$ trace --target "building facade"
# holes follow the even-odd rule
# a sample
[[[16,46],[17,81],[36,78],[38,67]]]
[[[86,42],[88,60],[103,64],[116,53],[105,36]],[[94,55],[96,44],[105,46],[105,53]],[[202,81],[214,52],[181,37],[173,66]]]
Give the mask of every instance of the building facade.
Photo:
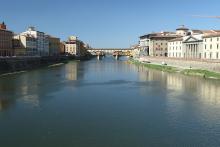
[[[60,38],[56,38],[56,37],[49,36],[49,54],[50,56],[59,55],[60,49]]]
[[[203,36],[203,58],[206,59],[220,59],[220,33],[218,32],[216,33],[208,34]]]
[[[179,38],[174,39],[169,41],[168,46],[168,57],[175,58],[195,59],[220,59],[220,51],[219,53],[220,45],[220,31],[216,30],[188,30],[188,34],[187,32],[186,35]]]
[[[27,34],[24,34],[20,35],[15,35],[14,38],[15,39],[19,40],[20,42],[21,47],[19,47],[25,49],[25,55],[34,56],[34,55],[38,55],[39,53],[37,47],[37,40],[34,36]]]
[[[0,24],[0,56],[12,56],[14,53],[12,46],[12,41],[13,35],[12,31],[7,30],[7,27],[4,22]]]
[[[65,42],[60,42],[59,53],[60,55],[64,55],[65,53]]]
[[[157,56],[162,57],[167,57],[168,55],[168,41],[173,39],[177,37],[176,34],[168,32],[160,32],[162,33],[157,33],[157,34],[150,37],[149,50],[149,54],[150,56],[159,57]]]
[[[70,36],[68,40],[68,41],[65,42],[65,53],[68,54],[78,56],[80,56],[80,48],[81,44],[80,46],[81,41],[79,41],[77,37],[73,36]]]
[[[49,36],[44,33],[45,32],[36,31],[34,27],[29,27],[28,30],[20,34],[26,36],[31,36],[35,38],[36,40],[37,47],[37,51],[38,55],[42,56],[46,56],[49,55]]]
[[[17,56],[26,56],[27,55],[26,52],[27,54],[26,50],[22,45],[20,39],[14,38],[13,37],[12,43],[13,41],[12,45],[13,44],[14,55]]]
[[[195,34],[197,35],[193,35],[187,36],[183,38],[184,40],[182,44],[183,52],[183,58],[190,59],[201,59],[202,57],[202,51],[203,43],[202,34]]]
[[[150,39],[149,37],[150,35],[149,34],[147,35],[140,36],[139,47],[141,56],[148,56],[149,54]]]
[[[140,48],[140,52],[142,52],[143,56],[149,55],[150,56],[159,57],[157,56],[163,57],[167,57],[168,55],[168,41],[173,39],[177,37],[176,33],[170,32],[161,32],[159,33],[153,33],[142,36],[140,38],[139,44]]]
[[[182,42],[183,44],[183,38],[181,37],[182,38],[177,38],[173,39],[168,42],[168,57],[174,58],[172,57],[179,58],[183,58],[184,54],[183,51],[183,47]]]

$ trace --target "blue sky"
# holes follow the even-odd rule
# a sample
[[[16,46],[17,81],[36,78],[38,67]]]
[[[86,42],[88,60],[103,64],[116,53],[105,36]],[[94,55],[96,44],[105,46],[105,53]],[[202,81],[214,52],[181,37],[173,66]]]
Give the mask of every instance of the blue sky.
[[[49,34],[59,37],[64,41],[70,35],[76,35],[82,40],[88,43],[93,47],[101,48],[116,47],[128,47],[133,44],[137,43],[139,35],[159,31],[174,31],[178,26],[183,24],[190,28],[197,29],[220,29],[220,19],[200,18],[195,18],[190,15],[220,15],[220,0],[205,0],[207,1],[199,0],[8,0],[2,1],[0,7],[0,21],[5,21],[9,29],[17,33],[24,31],[29,26],[36,26],[38,30],[43,31]]]

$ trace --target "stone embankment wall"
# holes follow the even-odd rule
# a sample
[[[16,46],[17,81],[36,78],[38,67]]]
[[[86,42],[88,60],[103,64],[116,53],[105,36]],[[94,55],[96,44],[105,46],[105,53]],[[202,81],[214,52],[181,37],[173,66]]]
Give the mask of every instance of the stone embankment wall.
[[[199,60],[183,59],[166,58],[154,57],[146,57],[145,59],[151,62],[151,63],[160,64],[163,62],[167,63],[168,66],[173,66],[179,68],[189,69],[191,67],[193,69],[202,69],[211,71],[220,72],[220,60]]]
[[[64,56],[60,56],[54,57],[50,56],[52,57],[16,57],[0,58],[0,73],[15,72],[17,71],[28,70],[36,68],[43,66],[54,64],[58,63],[65,62],[69,59],[68,58]]]

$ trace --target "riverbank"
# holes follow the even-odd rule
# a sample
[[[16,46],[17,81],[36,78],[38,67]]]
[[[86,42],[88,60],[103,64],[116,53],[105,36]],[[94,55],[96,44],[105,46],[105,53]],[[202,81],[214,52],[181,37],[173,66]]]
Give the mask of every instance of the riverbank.
[[[205,78],[212,79],[216,79],[220,80],[220,73],[218,72],[211,71],[204,69],[195,69],[191,67],[187,68],[185,68],[182,66],[177,66],[179,65],[173,66],[169,65],[162,65],[162,61],[160,64],[157,62],[151,62],[151,60],[148,60],[148,62],[142,62],[136,59],[130,59],[129,62],[130,63],[140,66],[144,66],[144,67],[161,71],[168,72],[178,73],[191,76],[199,76]]]
[[[37,56],[33,57],[10,57],[0,58],[0,76],[8,75],[26,71],[35,69],[43,67],[52,67],[59,66],[63,64],[67,63],[72,60],[87,60],[91,58],[89,57],[84,57],[66,56],[48,56],[42,57]]]

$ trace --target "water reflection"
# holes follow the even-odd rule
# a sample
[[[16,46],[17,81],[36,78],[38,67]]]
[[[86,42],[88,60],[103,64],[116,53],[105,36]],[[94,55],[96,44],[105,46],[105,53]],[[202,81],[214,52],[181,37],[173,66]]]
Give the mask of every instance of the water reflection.
[[[67,80],[74,80],[72,81],[76,80],[75,81],[79,78],[77,77],[82,75],[79,74],[80,69],[79,71],[79,66],[77,65],[80,65],[76,62],[73,62],[70,64],[65,65],[65,69],[64,73]]]
[[[10,99],[0,98],[0,111],[2,111],[10,107],[13,103],[13,101],[8,100]]]
[[[139,71],[139,80],[142,81],[158,81],[170,92],[166,93],[169,94],[168,97],[175,97],[181,95],[187,94],[188,93],[192,94],[196,97],[201,101],[205,103],[208,103],[218,105],[220,104],[220,81],[216,80],[205,79],[198,77],[186,76],[179,74],[171,73],[167,73],[159,71],[154,70],[150,70],[146,68],[142,67],[136,67]]]
[[[61,90],[65,85],[71,81],[75,81],[83,78],[83,69],[79,69],[78,62],[71,62],[71,63],[58,67],[52,68],[48,68],[37,70],[32,71],[25,73],[3,77],[1,77],[0,82],[0,96],[5,98],[0,98],[0,111],[4,109],[6,109],[10,107],[10,103],[12,103],[17,100],[22,101],[34,107],[38,107],[40,104],[40,99],[43,98],[49,98],[51,94]],[[70,85],[73,86],[75,85]]]
[[[58,67],[41,69],[6,77],[0,79],[0,130],[1,145],[5,147],[12,146],[43,146],[46,144],[50,144],[55,147],[66,146],[97,147],[124,146],[128,147],[143,146],[197,146],[219,146],[220,128],[219,81],[207,80],[195,77],[189,77],[178,74],[166,73],[132,65],[122,61],[116,61],[112,58],[107,58],[100,61],[93,60],[82,62],[72,62]],[[26,141],[21,143],[21,139]]]

